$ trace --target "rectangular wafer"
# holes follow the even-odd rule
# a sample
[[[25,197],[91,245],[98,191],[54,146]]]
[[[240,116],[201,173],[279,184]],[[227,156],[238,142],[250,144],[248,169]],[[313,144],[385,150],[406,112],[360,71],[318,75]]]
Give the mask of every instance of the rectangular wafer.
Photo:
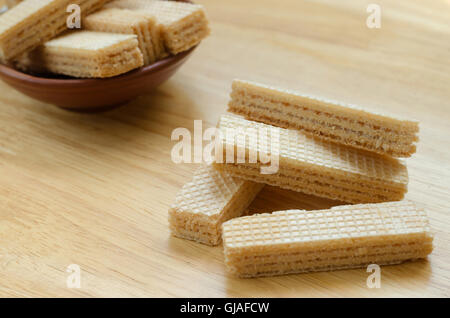
[[[424,258],[433,251],[432,243],[433,239],[425,211],[416,207],[411,201],[387,202],[386,203],[339,206],[326,210],[307,211],[295,210],[282,211],[269,214],[261,214],[233,219],[223,224],[223,242],[226,266],[229,272],[240,277],[254,277],[355,268],[375,264],[379,265],[396,264],[406,261]]]
[[[226,171],[237,177],[256,182],[264,183],[287,189],[350,203],[370,203],[401,200],[406,192],[408,183],[408,173],[405,163],[401,160],[354,148],[309,137],[299,131],[280,128],[247,120],[233,115],[223,115],[220,119],[219,126],[221,145],[224,155],[213,165],[218,169]],[[261,169],[265,166],[261,160],[262,156],[272,152],[272,163],[278,161],[278,169],[272,173],[262,173]],[[263,138],[263,134],[251,142],[248,130],[259,131],[269,131],[272,136],[277,135],[273,141],[268,135],[265,142]],[[227,153],[231,150],[236,158],[227,159]],[[251,152],[258,155],[255,161],[251,162]],[[228,138],[231,132],[235,133],[239,138]]]
[[[289,129],[298,129],[309,135],[326,140],[395,157],[409,157],[417,150],[414,143],[418,140],[417,133],[419,131],[418,122],[398,119],[384,115],[371,113],[353,105],[348,105],[269,86],[241,80],[235,80],[232,85],[231,99],[228,106],[230,112],[244,116],[249,119]]]
[[[223,222],[235,217],[241,216],[257,194],[262,189],[263,185],[231,177],[228,173],[216,171],[210,166],[204,165],[197,170],[192,180],[183,187],[169,211],[169,220],[171,232],[175,236],[195,241],[209,245],[216,245],[220,243],[221,237],[221,226]]]
[[[140,49],[144,58],[144,64],[148,65],[156,61],[157,57],[152,40],[152,34],[157,27],[156,25],[155,18],[143,15],[138,12],[130,10],[117,8],[105,8],[86,17],[83,21],[83,29],[87,30],[105,32],[128,34],[135,34],[138,40]]]
[[[137,35],[119,34],[89,31],[75,31],[63,35],[45,43],[44,45],[31,52],[27,56],[20,60],[20,68],[36,72],[49,72],[82,78],[102,78],[111,77],[122,74],[139,67],[143,65],[143,56],[138,46]]]
[[[0,16],[0,62],[9,62],[17,58],[49,40],[57,35],[67,29],[66,21],[68,16],[67,9],[68,5],[73,4],[79,5],[81,10],[81,16],[84,17],[90,13],[102,7],[108,0],[28,0],[20,3]]]
[[[155,17],[157,21],[161,26],[164,37],[164,46],[170,53],[175,54],[189,49],[193,47],[210,34],[209,23],[202,5],[175,1],[159,1],[137,0],[116,0],[108,4],[108,7],[117,7],[129,9],[149,14]]]

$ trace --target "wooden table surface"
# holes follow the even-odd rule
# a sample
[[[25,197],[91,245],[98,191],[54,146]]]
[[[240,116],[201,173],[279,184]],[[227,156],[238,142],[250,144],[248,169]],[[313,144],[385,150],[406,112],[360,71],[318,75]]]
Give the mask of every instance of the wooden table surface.
[[[366,25],[368,1],[230,0],[202,0],[212,22],[213,35],[205,40],[179,72],[150,96],[143,96],[121,108],[101,114],[82,114],[64,111],[31,99],[0,82],[0,296],[111,296],[258,297],[353,296],[376,297],[399,296],[450,296],[450,146],[450,1],[376,1],[382,8],[381,29],[369,29]],[[427,261],[382,267],[380,290],[366,287],[367,271],[362,269],[255,279],[237,279],[226,274],[221,247],[210,247],[171,237],[168,230],[167,210],[181,186],[191,178],[196,164],[174,164],[169,154],[175,142],[170,141],[171,131],[178,127],[193,128],[193,119],[202,119],[207,126],[215,125],[220,115],[225,112],[231,81],[235,78],[248,79],[299,90],[303,92],[361,105],[370,109],[420,120],[420,141],[417,152],[408,162],[410,181],[407,197],[427,209],[435,235],[435,249]],[[251,207],[252,212],[265,212],[290,208],[312,209],[329,207],[339,203],[266,186]],[[67,289],[67,267],[71,264],[80,265],[81,289]]]

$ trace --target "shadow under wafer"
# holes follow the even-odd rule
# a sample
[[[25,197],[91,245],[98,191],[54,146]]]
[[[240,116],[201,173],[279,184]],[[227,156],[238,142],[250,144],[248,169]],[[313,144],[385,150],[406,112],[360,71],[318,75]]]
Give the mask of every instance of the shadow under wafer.
[[[270,213],[275,211],[279,211],[292,209],[307,210],[312,210],[327,209],[335,206],[347,204],[346,203],[339,201],[328,199],[318,197],[280,188],[273,186],[266,185],[258,195],[249,207],[247,216],[259,213]]]
[[[281,276],[263,277],[248,279],[238,278],[226,272],[225,282],[225,286],[227,293],[237,297],[262,297],[267,296],[268,289],[273,297],[311,297],[322,292],[324,297],[361,297],[362,293],[369,290],[372,294],[372,297],[404,297],[404,293],[402,289],[412,285],[416,288],[421,288],[426,289],[432,274],[431,263],[428,259],[424,259],[411,262],[406,262],[400,265],[389,265],[381,266],[381,288],[375,288],[369,289],[367,286],[367,279],[370,274],[366,272],[366,268],[352,269],[346,269],[327,272],[317,272],[297,274],[292,274]],[[239,294],[235,295],[238,290]]]

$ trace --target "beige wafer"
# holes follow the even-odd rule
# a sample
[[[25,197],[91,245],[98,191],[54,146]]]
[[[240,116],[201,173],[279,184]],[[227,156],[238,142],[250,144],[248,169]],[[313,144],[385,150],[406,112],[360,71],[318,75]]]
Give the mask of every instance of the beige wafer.
[[[257,194],[262,189],[263,185],[234,178],[224,172],[215,171],[211,166],[205,166],[199,168],[194,175],[193,180],[183,186],[183,188],[177,196],[175,202],[169,211],[169,220],[171,232],[175,236],[191,240],[210,245],[216,245],[220,243],[221,237],[221,226],[223,222],[235,217],[241,216]]]
[[[152,33],[157,26],[154,18],[152,17],[145,16],[135,11],[125,9],[113,8],[105,8],[86,17],[83,21],[83,28],[87,30],[126,34],[135,34],[138,40],[140,49],[143,54],[144,60],[144,64],[148,65],[156,61],[156,54],[152,40]]]
[[[412,202],[402,201],[386,203],[340,206],[325,210],[309,211],[291,210],[236,218],[223,224],[223,242],[226,266],[231,273],[241,277],[251,277],[281,275],[285,274],[344,269],[363,267],[369,264],[388,265],[423,258],[432,252],[433,237],[430,232],[429,224],[425,211],[416,207]]]
[[[223,154],[223,163],[218,162],[213,165],[218,169],[226,171],[237,177],[256,182],[264,183],[287,189],[351,203],[370,203],[401,200],[407,190],[408,176],[406,165],[400,160],[384,156],[378,154],[309,137],[296,130],[289,130],[251,121],[232,115],[223,115],[220,120],[219,127],[221,134]],[[278,171],[271,174],[262,174],[260,168],[264,166],[261,162],[261,155],[273,152],[273,161],[276,154],[272,149],[278,149]],[[272,141],[269,135],[266,143],[259,135],[256,141],[251,142],[248,132],[251,128],[254,131],[276,131],[278,136]],[[226,157],[227,149],[234,149],[235,160],[231,163],[226,163]],[[240,136],[246,136],[244,145],[244,139],[228,138],[229,130]],[[250,163],[250,153],[256,153],[258,157],[256,162]],[[241,157],[245,151],[245,158]]]
[[[352,105],[347,105],[286,90],[274,88],[270,86],[239,80],[235,80],[232,85],[231,99],[229,103],[229,111],[246,117],[250,119],[285,128],[298,129],[312,136],[362,149],[396,157],[409,157],[417,150],[414,142],[418,141],[417,132],[419,131],[418,122],[397,119],[383,115],[371,113]]]
[[[57,35],[67,29],[66,22],[68,16],[66,10],[69,4],[76,4],[80,6],[82,17],[102,7],[107,0],[28,0],[20,3],[0,16],[0,62],[9,62],[28,52],[49,40]]]
[[[116,0],[107,5],[110,7],[118,7],[135,10],[155,16],[156,20],[161,24],[164,37],[164,43],[166,48],[170,53],[175,54],[189,49],[193,47],[210,34],[209,23],[204,10],[203,6],[195,4],[173,1],[159,1],[137,0]]]
[[[103,32],[83,31],[76,31],[65,34],[47,42],[42,46],[28,54],[26,58],[21,59],[19,67],[36,72],[49,72],[83,78],[99,78],[112,77],[129,71],[143,65],[143,58],[138,46],[138,42],[135,35],[107,33]]]

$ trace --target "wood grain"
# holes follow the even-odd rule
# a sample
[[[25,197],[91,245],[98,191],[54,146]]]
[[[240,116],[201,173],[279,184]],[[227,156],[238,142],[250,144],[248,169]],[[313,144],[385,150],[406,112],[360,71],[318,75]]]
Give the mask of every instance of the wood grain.
[[[179,73],[149,96],[144,96],[117,110],[95,115],[72,113],[30,99],[0,82],[0,296],[183,296],[188,297],[207,296],[254,297],[353,296],[376,297],[403,296],[450,296],[450,150],[449,146],[450,54],[450,1],[376,1],[382,8],[382,25],[380,29],[366,28],[366,7],[372,1],[226,0],[202,0],[212,21],[213,35],[203,42]],[[381,289],[366,288],[367,272],[363,269],[258,279],[237,279],[226,275],[221,247],[209,247],[170,237],[167,222],[167,210],[180,187],[189,180],[196,164],[174,164],[170,158],[172,130],[177,127],[193,128],[193,119],[203,119],[206,125],[215,125],[219,117],[226,109],[231,82],[235,78],[253,80],[299,90],[303,92],[361,105],[378,111],[420,120],[420,141],[417,152],[408,162],[410,181],[407,197],[427,209],[435,235],[435,249],[427,261],[383,267]],[[288,208],[325,208],[339,203],[269,187],[265,187],[252,206],[253,212],[266,212]],[[68,289],[66,285],[68,264],[78,264],[81,268],[81,289]]]

